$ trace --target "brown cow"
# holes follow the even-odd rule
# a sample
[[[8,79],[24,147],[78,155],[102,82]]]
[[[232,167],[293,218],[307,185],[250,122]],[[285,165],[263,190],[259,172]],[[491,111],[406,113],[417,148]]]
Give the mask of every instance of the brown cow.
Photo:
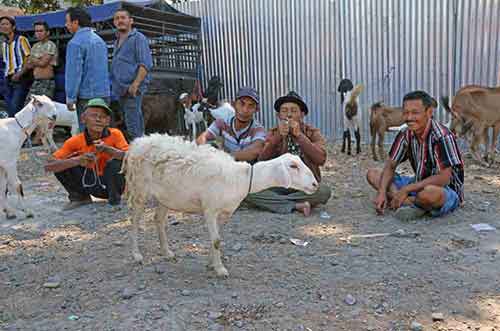
[[[470,131],[472,134],[472,139],[470,147],[473,158],[477,161],[484,165],[490,165],[494,162],[495,151],[497,138],[500,131],[500,87],[493,88],[475,85],[469,85],[458,90],[453,100],[453,103],[450,109],[446,96],[442,98],[444,108],[452,114],[452,119],[450,129],[459,135],[464,136]],[[484,143],[486,147],[486,158],[491,164],[487,164],[482,160],[478,150],[478,144]],[[493,139],[491,144],[488,149],[488,129],[493,126]]]
[[[378,134],[378,147],[380,159],[385,161],[386,157],[383,145],[385,132],[389,131],[390,127],[400,126],[405,123],[403,116],[403,109],[400,107],[390,107],[385,105],[381,102],[376,102],[371,107],[370,121],[371,143],[371,148],[374,161],[378,161],[377,153],[375,149],[376,141],[376,137]]]

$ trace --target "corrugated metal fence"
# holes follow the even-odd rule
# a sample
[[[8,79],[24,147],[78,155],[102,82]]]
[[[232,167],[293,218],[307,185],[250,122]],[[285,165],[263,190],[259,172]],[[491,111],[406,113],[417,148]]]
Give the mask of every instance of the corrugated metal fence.
[[[399,105],[404,94],[414,89],[424,89],[436,97],[451,94],[461,86],[468,84],[496,85],[499,65],[500,0],[246,0],[202,0],[187,2],[176,6],[179,10],[202,18],[204,81],[216,74],[224,81],[223,98],[232,99],[241,85],[252,85],[260,91],[263,108],[258,117],[268,129],[277,123],[272,105],[275,99],[293,89],[302,95],[311,109],[307,121],[321,128],[322,132],[330,138],[339,138],[343,129],[339,96],[335,89],[342,78],[349,78],[356,83],[362,83],[367,87],[360,98],[364,138],[368,137],[368,108],[374,102],[382,100],[388,104]],[[448,119],[441,107],[437,116],[442,122]]]

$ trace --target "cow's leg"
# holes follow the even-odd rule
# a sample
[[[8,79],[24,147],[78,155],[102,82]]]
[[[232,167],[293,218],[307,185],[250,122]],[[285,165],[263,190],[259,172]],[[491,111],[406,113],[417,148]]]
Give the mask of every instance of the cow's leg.
[[[170,250],[166,233],[166,224],[165,219],[166,221],[167,208],[160,204],[155,211],[154,219],[156,224],[159,236],[161,254],[165,256],[169,259],[173,259],[175,257],[174,253]]]
[[[211,244],[210,249],[211,253],[209,255],[209,265],[213,267],[218,277],[227,277],[229,274],[227,270],[222,263],[221,258],[221,239],[218,231],[217,224],[217,213],[212,211],[206,211],[204,214],[206,221],[208,229]]]

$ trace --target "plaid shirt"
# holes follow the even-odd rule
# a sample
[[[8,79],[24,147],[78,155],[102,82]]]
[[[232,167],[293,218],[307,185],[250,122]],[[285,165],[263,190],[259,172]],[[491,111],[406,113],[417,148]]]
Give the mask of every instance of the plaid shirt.
[[[464,178],[463,161],[454,136],[446,127],[434,120],[430,120],[425,130],[423,143],[421,144],[413,132],[406,128],[400,131],[396,137],[389,154],[390,158],[399,164],[407,160],[409,160],[415,173],[415,179],[417,182],[429,177],[437,174],[446,168],[451,167],[452,171],[452,176],[448,186],[457,193],[461,202],[463,202],[464,198],[463,188]]]

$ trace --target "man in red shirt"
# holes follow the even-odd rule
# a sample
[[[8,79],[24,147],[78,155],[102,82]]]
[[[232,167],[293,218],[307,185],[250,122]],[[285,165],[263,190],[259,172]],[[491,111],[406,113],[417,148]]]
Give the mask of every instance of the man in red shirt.
[[[55,160],[49,162],[44,168],[48,171],[54,172],[56,177],[69,193],[69,203],[64,206],[62,210],[69,210],[92,202],[91,196],[107,199],[110,205],[119,205],[125,184],[124,176],[120,173],[122,160],[128,148],[128,144],[120,130],[109,128],[112,111],[103,99],[98,98],[89,100],[81,119],[85,125],[85,131],[68,139],[61,148],[53,154]]]

